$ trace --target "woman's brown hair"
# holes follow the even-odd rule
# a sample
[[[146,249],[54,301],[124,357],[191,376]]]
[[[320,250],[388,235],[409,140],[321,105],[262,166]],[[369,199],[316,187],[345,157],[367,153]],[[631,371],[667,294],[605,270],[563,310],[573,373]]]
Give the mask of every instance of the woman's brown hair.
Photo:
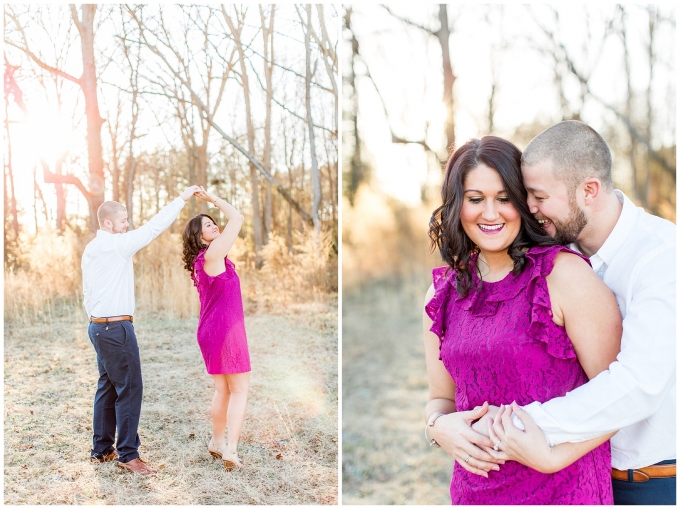
[[[441,193],[443,204],[434,211],[429,224],[429,236],[431,240],[431,249],[439,248],[443,261],[456,271],[456,291],[463,296],[467,295],[472,283],[469,267],[471,257],[478,249],[465,233],[461,224],[460,215],[464,197],[464,184],[467,174],[482,163],[498,172],[509,200],[521,216],[521,225],[519,233],[507,250],[514,262],[513,273],[518,275],[523,270],[525,262],[524,249],[538,245],[556,245],[556,241],[546,233],[531,213],[527,204],[527,193],[523,184],[520,164],[521,158],[521,151],[509,141],[493,136],[485,136],[480,139],[471,139],[455,151],[449,158],[445,166],[445,175]],[[482,276],[477,268],[479,280]]]
[[[213,218],[206,214],[198,214],[187,222],[182,235],[183,241],[183,255],[182,259],[184,263],[184,268],[193,274],[193,263],[199,252],[207,246],[202,240],[202,220],[204,217],[209,219],[215,224],[217,224]]]

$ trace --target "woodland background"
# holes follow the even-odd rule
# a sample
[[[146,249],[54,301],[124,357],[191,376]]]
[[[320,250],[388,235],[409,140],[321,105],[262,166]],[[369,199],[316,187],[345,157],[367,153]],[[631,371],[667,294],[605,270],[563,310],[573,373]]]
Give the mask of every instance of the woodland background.
[[[449,152],[471,138],[492,134],[509,139],[522,150],[535,135],[561,120],[574,119],[588,123],[604,137],[612,152],[614,185],[649,212],[676,222],[676,16],[671,5],[489,5],[453,4],[412,7],[404,5],[344,4],[342,41],[343,97],[343,502],[351,504],[448,504],[453,459],[428,446],[423,436],[423,410],[428,397],[421,329],[424,294],[431,283],[431,268],[442,265],[438,252],[430,253],[427,227],[432,212],[440,203],[441,169]]]
[[[337,503],[337,487],[338,75],[339,12],[331,5],[262,5],[8,4],[4,6],[4,123],[5,441],[5,500],[11,503]],[[249,429],[244,431],[244,454],[251,466],[225,485],[224,473],[203,458],[209,434],[210,381],[194,340],[199,300],[181,261],[181,233],[186,221],[198,212],[209,212],[223,225],[220,212],[192,198],[170,229],[135,256],[136,319],[147,383],[141,429],[144,457],[169,469],[162,480],[150,482],[139,492],[139,481],[122,478],[115,467],[95,469],[87,462],[91,405],[97,374],[82,301],[80,262],[83,249],[97,231],[96,210],[105,199],[127,205],[131,228],[139,227],[191,184],[199,184],[233,204],[247,218],[231,255],[241,279],[253,368]],[[158,420],[176,422],[192,415],[190,425],[158,427]],[[196,482],[209,468],[214,470],[202,484]],[[278,402],[278,413],[270,414],[273,402]]]

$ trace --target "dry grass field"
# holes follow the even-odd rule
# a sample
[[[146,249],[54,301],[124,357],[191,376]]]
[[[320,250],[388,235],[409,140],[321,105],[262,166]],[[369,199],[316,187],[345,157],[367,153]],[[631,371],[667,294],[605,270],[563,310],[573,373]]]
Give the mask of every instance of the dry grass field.
[[[212,394],[212,380],[206,373],[195,338],[196,319],[154,319],[149,312],[135,324],[140,350],[145,388],[140,426],[141,456],[160,471],[157,476],[141,479],[117,468],[114,463],[89,464],[93,396],[98,376],[94,351],[88,337],[84,312],[74,308],[64,316],[24,323],[5,323],[4,366],[4,504],[281,504],[338,504],[337,423],[337,300],[329,299],[324,303],[291,304],[264,308],[252,303],[246,305],[246,324],[252,360],[251,393],[239,451],[245,467],[228,473],[206,451],[211,432],[208,409]]]
[[[407,284],[374,283],[343,292],[343,414],[343,504],[450,504],[449,483],[454,461],[440,450],[428,447],[423,434],[424,421],[423,413],[427,398],[427,385],[421,329],[422,304],[428,284],[427,274],[415,283]]]

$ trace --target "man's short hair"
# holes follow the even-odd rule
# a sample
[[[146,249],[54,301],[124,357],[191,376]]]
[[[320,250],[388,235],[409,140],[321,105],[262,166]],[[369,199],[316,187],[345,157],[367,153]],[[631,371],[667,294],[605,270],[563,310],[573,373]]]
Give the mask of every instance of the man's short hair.
[[[586,124],[579,121],[570,120],[561,122],[547,129],[535,137],[526,148],[522,155],[521,161],[522,165],[531,166],[548,160],[552,162],[554,177],[565,184],[569,193],[573,193],[578,185],[586,178],[593,177],[600,179],[606,191],[613,191],[612,171],[612,160],[609,148],[604,140],[596,131]]]
[[[100,227],[103,227],[103,220],[109,220],[114,221],[119,212],[127,210],[122,204],[114,201],[105,201],[99,208],[97,212],[97,217]]]

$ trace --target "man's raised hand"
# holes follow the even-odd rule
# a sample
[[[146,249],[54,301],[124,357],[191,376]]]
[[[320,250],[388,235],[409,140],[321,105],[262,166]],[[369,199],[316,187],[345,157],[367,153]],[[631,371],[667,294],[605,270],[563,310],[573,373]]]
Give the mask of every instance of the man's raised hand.
[[[195,185],[187,188],[186,189],[180,196],[186,203],[195,193],[199,192],[201,188],[199,186]]]

